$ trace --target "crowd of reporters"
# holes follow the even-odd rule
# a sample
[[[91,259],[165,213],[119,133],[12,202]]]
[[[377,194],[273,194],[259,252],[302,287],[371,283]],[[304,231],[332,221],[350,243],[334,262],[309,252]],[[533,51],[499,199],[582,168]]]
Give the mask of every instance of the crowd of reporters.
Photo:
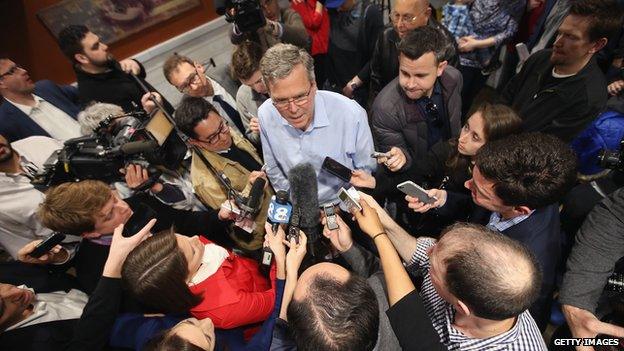
[[[0,245],[5,256],[0,266],[0,345],[6,350],[501,350],[587,349],[592,346],[561,342],[573,337],[591,341],[592,345],[624,347],[623,296],[609,291],[624,287],[619,259],[624,256],[623,195],[621,188],[624,155],[614,150],[624,138],[624,108],[622,97],[623,4],[614,0],[449,1],[442,8],[442,22],[427,0],[396,0],[386,22],[382,5],[366,0],[294,0],[290,3],[264,0],[228,3],[226,13],[233,50],[228,81],[217,81],[197,60],[175,53],[162,64],[165,80],[184,96],[175,107],[147,81],[144,65],[133,59],[116,60],[95,32],[80,24],[66,26],[58,35],[58,45],[75,70],[77,86],[61,86],[47,80],[33,82],[25,68],[0,54]]]

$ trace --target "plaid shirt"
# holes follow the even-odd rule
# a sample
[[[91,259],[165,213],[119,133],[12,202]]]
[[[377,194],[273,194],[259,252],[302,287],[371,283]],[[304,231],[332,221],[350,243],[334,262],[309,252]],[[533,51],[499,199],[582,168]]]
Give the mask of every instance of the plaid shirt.
[[[469,7],[464,4],[452,4],[448,3],[443,6],[443,12],[442,23],[453,35],[457,39],[465,36],[469,36],[474,34],[473,24],[469,12]]]
[[[534,211],[526,215],[517,216],[507,220],[503,220],[499,212],[493,212],[490,217],[487,227],[491,229],[502,233],[505,230],[513,226],[518,224],[528,218]]]
[[[427,254],[427,249],[435,244],[435,240],[428,238],[418,239],[417,247],[407,267],[412,273],[419,270],[424,270],[425,274],[420,294],[427,313],[443,344],[450,350],[487,350],[496,351],[500,350],[517,351],[547,351],[546,346],[539,330],[529,312],[525,311],[518,316],[515,324],[509,331],[486,339],[479,339],[468,337],[454,327],[453,323],[456,312],[452,305],[443,300],[436,292],[428,272],[430,263]]]

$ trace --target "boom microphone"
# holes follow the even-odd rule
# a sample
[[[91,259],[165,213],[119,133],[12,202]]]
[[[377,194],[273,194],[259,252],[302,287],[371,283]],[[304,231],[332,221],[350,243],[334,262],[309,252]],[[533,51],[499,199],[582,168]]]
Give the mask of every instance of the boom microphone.
[[[300,216],[299,226],[306,234],[308,238],[308,242],[313,244],[318,240],[320,232],[319,224],[320,222],[320,208],[318,198],[318,189],[316,172],[310,163],[304,163],[295,166],[289,171],[288,176],[290,187],[291,198],[293,205],[293,210],[299,212]]]

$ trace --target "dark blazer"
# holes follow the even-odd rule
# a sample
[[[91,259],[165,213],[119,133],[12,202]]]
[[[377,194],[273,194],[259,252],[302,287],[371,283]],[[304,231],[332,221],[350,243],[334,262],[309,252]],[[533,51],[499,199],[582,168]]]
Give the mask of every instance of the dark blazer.
[[[109,335],[118,312],[121,298],[121,279],[102,278],[93,294],[84,309],[80,319],[74,319],[42,323],[5,332],[0,335],[0,344],[3,350],[11,351],[16,350],[51,351],[62,350],[71,351],[85,350],[94,351],[112,349],[108,345]]]
[[[50,135],[30,118],[19,109],[7,101],[3,101],[0,107],[0,135],[3,135],[10,142],[22,139],[30,136],[41,135],[50,137]],[[70,85],[60,86],[49,80],[43,80],[35,83],[34,94],[42,98],[75,119],[80,110],[78,103],[78,89]]]

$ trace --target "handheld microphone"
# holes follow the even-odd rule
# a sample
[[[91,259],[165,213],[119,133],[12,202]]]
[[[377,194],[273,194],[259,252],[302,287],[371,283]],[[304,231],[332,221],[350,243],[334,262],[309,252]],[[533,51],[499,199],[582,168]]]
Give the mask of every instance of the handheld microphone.
[[[262,177],[258,177],[252,185],[249,195],[245,201],[240,201],[243,203],[237,204],[241,210],[241,216],[247,216],[252,217],[257,214],[260,208],[261,203],[264,193],[264,188],[266,184],[266,180]]]
[[[287,224],[290,220],[292,210],[292,206],[288,200],[288,193],[283,190],[279,190],[273,197],[268,209],[267,218],[267,222],[271,224],[273,233],[277,232],[280,224]],[[264,247],[263,250],[262,265],[270,266],[272,258],[272,252],[269,247]]]
[[[320,232],[319,230],[320,218],[320,207],[318,199],[318,191],[317,176],[313,166],[309,163],[304,163],[296,166],[291,169],[288,174],[288,178],[290,185],[291,200],[293,204],[293,208],[299,211],[300,217],[299,227],[305,232],[308,238],[308,243],[314,244],[318,240]]]

